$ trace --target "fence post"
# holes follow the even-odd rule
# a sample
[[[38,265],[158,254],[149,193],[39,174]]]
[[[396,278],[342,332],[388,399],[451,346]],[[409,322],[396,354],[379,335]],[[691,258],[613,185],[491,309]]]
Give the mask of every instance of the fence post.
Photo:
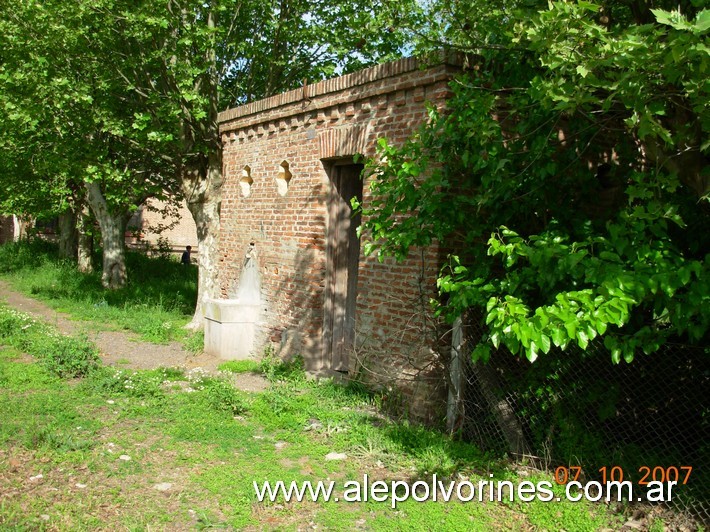
[[[463,341],[462,320],[460,316],[454,321],[452,332],[451,354],[449,364],[449,381],[447,407],[447,431],[452,434],[460,424],[460,418],[462,414],[461,404],[462,398],[464,373],[463,369],[464,365],[462,359],[461,350]]]

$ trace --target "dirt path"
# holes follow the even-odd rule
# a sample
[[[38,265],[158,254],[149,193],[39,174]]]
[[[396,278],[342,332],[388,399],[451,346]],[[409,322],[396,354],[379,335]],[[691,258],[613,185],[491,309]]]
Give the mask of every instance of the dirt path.
[[[185,350],[180,343],[156,344],[141,341],[136,334],[126,331],[107,331],[97,330],[95,323],[74,320],[67,314],[58,312],[39,301],[26,296],[12,289],[7,282],[0,280],[0,296],[9,306],[42,319],[56,327],[64,334],[85,334],[98,347],[103,364],[130,369],[152,369],[160,367],[179,367],[187,370],[200,367],[211,373],[216,373],[218,365],[223,361],[216,357],[202,353],[195,354]],[[235,386],[240,389],[253,392],[262,391],[268,387],[268,383],[261,375],[249,374],[235,374],[233,380]]]

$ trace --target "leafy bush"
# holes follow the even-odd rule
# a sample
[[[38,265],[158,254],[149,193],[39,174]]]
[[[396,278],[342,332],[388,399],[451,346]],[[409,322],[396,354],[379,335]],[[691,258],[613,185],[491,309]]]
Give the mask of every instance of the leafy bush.
[[[470,70],[453,84],[445,114],[432,107],[429,120],[409,142],[395,146],[380,138],[377,157],[370,163],[372,201],[363,206],[363,251],[404,260],[414,248],[438,242],[452,252],[436,281],[439,294],[437,311],[451,322],[469,310],[480,312],[485,331],[472,355],[485,361],[499,345],[530,360],[576,345],[584,351],[599,336],[614,363],[657,351],[665,342],[706,346],[710,329],[710,255],[710,232],[708,170],[710,120],[706,44],[710,12],[693,0],[669,13],[640,2],[631,14],[623,2],[616,3],[613,16],[594,17],[612,7],[607,3],[551,2],[546,10],[536,3],[519,2],[512,11],[495,9],[490,2],[443,2],[455,23],[443,22],[443,38],[464,53],[477,51]]]

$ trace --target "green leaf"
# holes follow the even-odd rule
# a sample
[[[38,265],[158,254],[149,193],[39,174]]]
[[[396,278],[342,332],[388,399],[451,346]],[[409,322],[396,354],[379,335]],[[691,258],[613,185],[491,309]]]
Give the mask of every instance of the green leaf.
[[[617,347],[611,350],[611,358],[614,364],[619,364],[621,360],[621,351],[622,350]]]
[[[697,16],[695,22],[693,32],[698,34],[702,34],[706,32],[710,29],[710,10],[704,8]]]
[[[589,74],[589,70],[583,65],[578,65],[576,68],[577,73],[580,74],[584,79]]]
[[[489,312],[496,306],[498,301],[496,297],[490,297],[488,301],[486,307],[486,311]]]
[[[490,339],[493,345],[496,349],[498,349],[500,344],[500,334],[499,332],[495,332],[490,335]]]
[[[538,348],[535,342],[531,341],[528,349],[526,349],[526,356],[530,362],[534,362],[537,360],[538,356]]]
[[[632,348],[625,348],[623,354],[624,360],[628,363],[632,362],[634,358],[634,349]]]
[[[563,344],[567,337],[565,335],[563,331],[560,327],[556,327],[551,330],[552,343],[553,342],[555,346],[559,347]]]
[[[564,327],[566,331],[569,338],[575,338],[576,331],[577,327],[576,321],[572,320],[569,320],[564,323]]]

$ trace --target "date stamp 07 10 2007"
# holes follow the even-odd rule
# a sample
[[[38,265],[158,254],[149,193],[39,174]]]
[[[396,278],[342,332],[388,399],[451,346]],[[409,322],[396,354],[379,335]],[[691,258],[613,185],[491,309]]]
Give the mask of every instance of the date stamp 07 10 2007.
[[[692,466],[670,466],[666,467],[658,466],[653,467],[647,466],[640,466],[635,474],[630,480],[641,486],[646,486],[651,482],[662,482],[660,483],[673,482],[683,485],[687,484],[693,469]],[[560,466],[555,469],[554,476],[555,483],[562,485],[572,482],[577,482],[582,474],[582,467],[576,466]],[[608,482],[622,482],[628,480],[622,467],[618,466],[603,466],[597,470],[601,476],[601,483],[605,484]]]

